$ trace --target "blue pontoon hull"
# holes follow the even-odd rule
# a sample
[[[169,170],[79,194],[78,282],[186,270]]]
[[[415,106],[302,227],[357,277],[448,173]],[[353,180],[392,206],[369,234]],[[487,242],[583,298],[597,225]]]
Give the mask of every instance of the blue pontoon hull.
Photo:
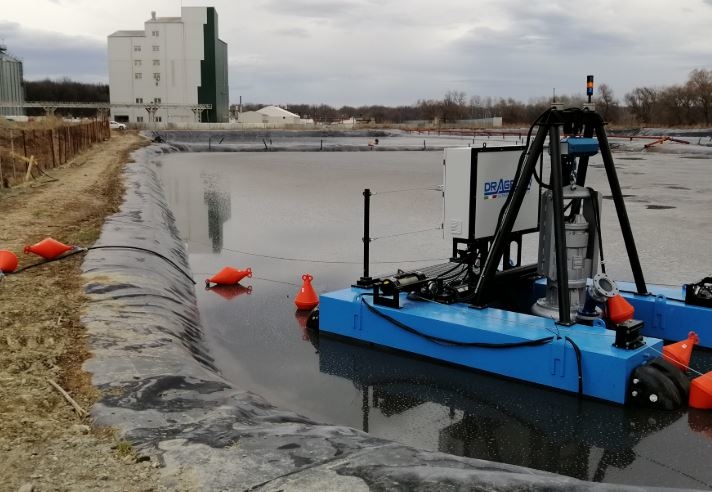
[[[613,346],[615,334],[602,327],[579,325],[565,327],[555,324],[554,320],[493,308],[475,309],[463,304],[448,305],[409,300],[405,294],[400,294],[400,309],[378,305],[374,307],[382,316],[369,309],[364,303],[374,304],[366,289],[350,288],[322,295],[320,301],[320,331],[399,350],[568,392],[579,392],[579,373],[574,345],[565,339],[569,337],[580,350],[582,391],[585,396],[621,404],[625,402],[628,383],[632,371],[644,362],[659,357],[662,349],[662,340],[655,338],[645,338],[645,345],[635,350],[623,350]],[[513,348],[488,348],[460,346],[440,343],[426,337],[432,336],[460,343],[476,342],[497,344],[553,338],[550,342],[535,346],[524,346]],[[413,329],[416,333],[399,326],[387,317]],[[641,302],[641,311],[649,308]]]

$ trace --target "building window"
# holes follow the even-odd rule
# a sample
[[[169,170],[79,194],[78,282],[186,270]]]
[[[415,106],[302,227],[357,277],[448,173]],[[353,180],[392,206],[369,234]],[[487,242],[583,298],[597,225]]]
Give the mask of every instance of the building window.
[[[161,98],[155,98],[154,101],[155,104],[161,104]]]
[[[134,52],[140,52],[141,50],[141,46],[139,45],[135,45],[133,46]]]
[[[158,37],[159,35],[159,31],[155,30],[151,32],[153,37]]]
[[[153,44],[152,49],[154,52],[158,52],[160,48],[159,45],[154,45]]]
[[[156,59],[154,59],[153,62],[153,66],[160,66],[160,60]]]
[[[136,104],[142,104],[143,102],[143,98],[136,98]]]
[[[142,73],[138,72],[134,74],[134,78],[138,80],[141,79],[142,79]]]
[[[156,116],[154,119],[155,122],[160,122],[162,121],[162,117],[160,116]]]
[[[137,116],[136,122],[137,121],[138,123],[142,123],[144,121],[144,117],[142,116]]]
[[[134,66],[141,66],[142,62],[142,60],[134,60]]]
[[[161,77],[161,74],[159,73],[153,73],[153,76],[154,80],[159,81],[160,81]]]

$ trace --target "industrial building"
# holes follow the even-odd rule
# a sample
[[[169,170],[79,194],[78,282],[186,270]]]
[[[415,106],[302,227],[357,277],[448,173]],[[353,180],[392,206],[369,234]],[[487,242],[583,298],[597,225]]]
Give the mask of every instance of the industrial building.
[[[112,118],[118,122],[131,123],[152,123],[229,122],[229,104],[227,62],[227,44],[218,38],[218,16],[214,7],[181,7],[181,17],[157,17],[155,12],[151,12],[151,18],[145,22],[144,29],[136,31],[126,30],[118,31],[108,36],[108,54],[110,97],[112,107]]]
[[[5,103],[12,103],[17,102],[19,106],[5,105],[0,106],[0,116],[17,116],[25,114],[21,105],[24,101],[23,78],[23,70],[22,61],[12,56],[7,53],[7,48],[4,44],[0,44],[0,102]]]
[[[277,106],[267,106],[258,110],[238,113],[237,122],[246,125],[251,125],[276,127],[281,126],[305,124],[299,115],[295,114]]]

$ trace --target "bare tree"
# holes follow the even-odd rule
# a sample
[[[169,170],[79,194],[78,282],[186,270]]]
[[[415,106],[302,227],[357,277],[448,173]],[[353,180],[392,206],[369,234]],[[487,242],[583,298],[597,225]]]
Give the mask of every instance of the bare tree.
[[[618,120],[620,109],[620,107],[615,97],[612,89],[606,83],[601,83],[598,87],[597,96],[595,101],[597,109],[605,121],[614,122]]]
[[[463,118],[467,115],[466,94],[463,92],[451,90],[451,91],[446,92],[445,96],[442,102],[441,116],[443,122],[453,122]]]
[[[693,96],[703,116],[705,125],[709,125],[712,117],[712,70],[696,69],[691,71],[688,80],[687,85]]]
[[[658,90],[654,88],[646,87],[637,88],[625,95],[625,99],[633,116],[639,121],[645,124],[648,124],[652,122],[656,108],[658,96]]]

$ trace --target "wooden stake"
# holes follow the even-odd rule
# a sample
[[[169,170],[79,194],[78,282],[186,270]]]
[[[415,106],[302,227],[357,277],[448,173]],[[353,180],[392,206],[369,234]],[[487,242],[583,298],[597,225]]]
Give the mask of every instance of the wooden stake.
[[[33,155],[31,155],[28,161],[27,166],[27,171],[25,177],[25,182],[28,182],[32,175],[31,173],[33,165],[35,165],[35,160]]]
[[[71,405],[80,418],[85,418],[89,413],[81,407],[64,389],[60,387],[57,383],[50,379],[46,380],[59,392]]]

